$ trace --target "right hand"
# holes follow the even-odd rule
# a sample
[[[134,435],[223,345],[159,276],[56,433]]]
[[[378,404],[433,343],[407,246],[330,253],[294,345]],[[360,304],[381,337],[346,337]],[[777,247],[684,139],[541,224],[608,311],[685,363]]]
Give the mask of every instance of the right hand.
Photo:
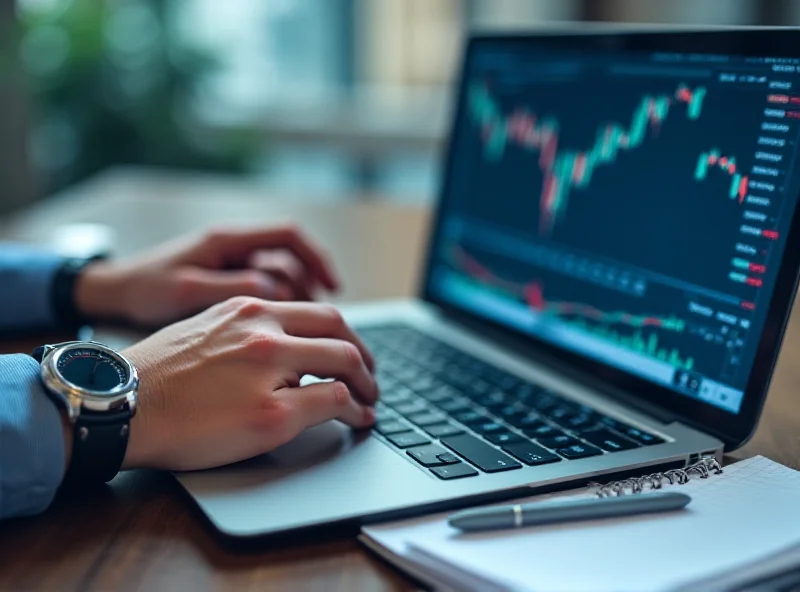
[[[208,468],[242,460],[267,452],[293,439],[304,429],[336,418],[355,428],[366,428],[374,423],[374,405],[378,397],[373,357],[333,306],[310,303],[277,303],[239,296],[215,306],[194,317],[169,326],[123,352],[137,367],[140,377],[138,412],[131,421],[129,442],[123,468],[144,467],[183,470]],[[300,387],[298,382],[304,374],[337,379]]]

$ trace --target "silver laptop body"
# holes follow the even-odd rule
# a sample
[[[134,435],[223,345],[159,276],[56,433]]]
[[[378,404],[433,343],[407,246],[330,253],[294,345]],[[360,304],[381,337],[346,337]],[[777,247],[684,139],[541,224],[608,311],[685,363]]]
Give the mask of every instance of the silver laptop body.
[[[508,454],[514,468],[489,473],[409,419],[409,432],[448,451],[475,475],[446,480],[384,434],[355,432],[334,421],[317,427],[270,454],[219,469],[175,475],[216,529],[235,538],[271,535],[328,525],[346,527],[518,496],[533,491],[574,486],[619,475],[678,466],[737,447],[748,438],[757,423],[797,283],[798,262],[794,214],[798,185],[789,175],[765,182],[751,167],[760,131],[745,126],[779,123],[762,137],[778,138],[797,133],[794,123],[763,118],[769,84],[784,80],[764,55],[797,55],[797,32],[756,30],[632,32],[473,37],[467,45],[442,189],[420,299],[359,304],[345,308],[346,319],[359,330],[400,324],[523,381],[558,395],[571,405],[596,411],[606,422],[651,435],[657,443],[570,459],[555,446],[556,462],[530,465]],[[664,273],[675,262],[662,254],[691,238],[693,220],[666,230],[667,219],[626,221],[609,188],[644,170],[658,179],[637,193],[640,200],[660,199],[659,188],[669,189],[677,209],[683,196],[711,201],[723,220],[762,208],[770,185],[783,184],[786,204],[771,214],[782,236],[743,234],[729,245],[725,233],[744,232],[721,226],[704,249],[685,261],[686,275]],[[774,248],[765,264],[771,274],[742,273],[763,281],[763,286],[740,281],[741,262],[717,279],[713,250],[722,242],[734,258],[747,259],[736,244]],[[736,113],[749,153],[736,153],[739,169],[733,170],[725,143],[699,137],[723,129],[717,120],[720,92],[728,93],[726,117]],[[675,239],[657,249],[639,240],[615,260],[598,254],[635,224],[646,224],[653,234],[669,232]],[[759,92],[720,77],[747,63],[749,75],[765,79],[760,97],[735,93]],[[570,223],[592,237],[597,250],[583,249],[588,268],[571,255],[581,236],[568,234]],[[589,206],[606,199],[611,212],[591,225]],[[675,290],[677,305],[650,318],[636,308],[667,307]],[[464,433],[502,451],[482,434],[450,418]],[[529,238],[521,238],[521,217],[529,218]],[[688,155],[669,147],[683,137]],[[546,136],[564,130],[558,148]],[[640,264],[651,250],[655,271]],[[762,148],[783,159],[776,144]],[[423,402],[428,394],[405,384]],[[493,418],[519,437],[524,432]],[[391,404],[381,408],[397,421]],[[462,247],[481,263],[463,258]],[[601,234],[616,223],[614,236]],[[703,222],[716,231],[714,217]],[[710,337],[695,334],[704,326]]]

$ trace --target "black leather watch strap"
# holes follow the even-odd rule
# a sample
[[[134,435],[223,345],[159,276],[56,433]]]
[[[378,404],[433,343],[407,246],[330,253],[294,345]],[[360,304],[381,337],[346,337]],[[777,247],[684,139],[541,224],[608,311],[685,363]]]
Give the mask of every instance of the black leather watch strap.
[[[132,411],[127,406],[117,411],[97,412],[82,408],[74,424],[71,460],[63,485],[67,487],[83,487],[110,481],[117,475],[124,460],[127,448]],[[41,364],[45,351],[45,346],[39,346],[30,355]]]
[[[63,484],[70,486],[82,486],[109,481],[117,475],[124,459],[127,447],[131,414],[128,409],[113,413],[94,413],[84,409],[76,420],[73,440],[71,462]]]
[[[56,272],[51,285],[51,304],[57,321],[61,326],[72,329],[77,329],[89,323],[90,319],[82,314],[76,304],[75,300],[76,282],[86,266],[96,261],[105,259],[104,255],[88,258],[66,258]]]
[[[41,363],[43,359],[45,350],[45,346],[40,346],[36,348],[35,348],[31,354],[31,358],[32,357],[39,363]]]

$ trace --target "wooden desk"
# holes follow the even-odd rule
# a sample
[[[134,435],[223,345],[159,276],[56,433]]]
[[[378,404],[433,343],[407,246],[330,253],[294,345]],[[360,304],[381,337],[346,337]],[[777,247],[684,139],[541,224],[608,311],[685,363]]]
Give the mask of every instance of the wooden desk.
[[[169,475],[143,471],[120,475],[110,486],[79,499],[61,496],[43,516],[0,524],[0,589],[119,590],[415,590],[414,584],[365,552],[351,539],[296,543],[284,549],[228,549],[208,531]],[[426,210],[368,203],[336,205],[270,197],[251,187],[212,180],[201,182],[180,177],[127,173],[105,175],[75,191],[30,210],[0,228],[0,237],[30,240],[48,236],[57,224],[84,222],[109,224],[116,234],[117,251],[122,255],[133,253],[159,241],[215,223],[266,222],[292,219],[306,227],[319,241],[335,253],[347,288],[340,297],[344,300],[412,295],[428,219]],[[800,401],[795,401],[794,387],[800,383],[800,328],[795,321],[790,327],[760,427],[751,443],[732,455],[735,459],[758,453],[800,469]],[[4,343],[3,350],[27,351],[30,344]]]

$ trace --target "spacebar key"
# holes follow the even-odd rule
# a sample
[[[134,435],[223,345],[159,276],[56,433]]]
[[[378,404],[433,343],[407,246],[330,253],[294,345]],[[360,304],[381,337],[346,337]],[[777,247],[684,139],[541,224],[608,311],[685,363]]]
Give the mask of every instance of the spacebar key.
[[[440,442],[482,470],[489,473],[521,468],[520,464],[510,457],[468,433],[456,436],[442,438]]]

